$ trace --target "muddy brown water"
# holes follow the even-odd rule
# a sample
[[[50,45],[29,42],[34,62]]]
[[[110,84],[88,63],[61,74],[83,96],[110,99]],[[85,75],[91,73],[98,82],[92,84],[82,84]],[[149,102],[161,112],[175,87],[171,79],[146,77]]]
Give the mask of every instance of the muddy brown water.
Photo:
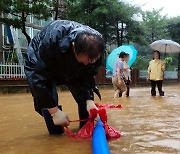
[[[152,98],[149,92],[150,88],[133,88],[130,94],[130,98],[113,99],[113,90],[110,89],[106,90],[101,90],[102,96],[102,104],[112,103],[116,104],[122,104],[123,108],[121,109],[108,109],[108,123],[121,131],[123,136],[119,139],[110,141],[109,146],[112,154],[129,153],[155,153],[159,154],[166,153],[180,153],[180,85],[172,86],[164,87],[165,93],[165,97],[158,97]],[[92,153],[90,140],[73,139],[63,135],[49,136],[43,118],[34,112],[32,98],[30,94],[5,94],[0,96],[0,153],[3,154],[74,154],[90,154]],[[63,106],[63,110],[67,112],[71,120],[78,119],[76,103],[74,101],[69,92],[59,92],[59,96],[60,102]],[[71,127],[75,132],[78,128],[78,123],[72,123]]]

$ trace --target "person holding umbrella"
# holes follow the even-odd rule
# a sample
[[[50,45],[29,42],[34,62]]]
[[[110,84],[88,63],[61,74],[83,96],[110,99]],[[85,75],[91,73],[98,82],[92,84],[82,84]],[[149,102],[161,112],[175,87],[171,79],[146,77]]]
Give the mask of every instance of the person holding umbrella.
[[[114,96],[114,98],[118,98],[122,93],[122,97],[125,97],[126,96],[126,92],[127,88],[125,83],[124,80],[125,76],[124,78],[124,72],[123,74],[124,68],[124,60],[126,56],[126,53],[125,52],[121,52],[119,55],[119,59],[116,62],[114,66],[113,72],[112,83],[115,91]]]
[[[156,50],[155,52],[154,50],[153,57],[153,61],[152,59],[149,63],[148,72],[148,76],[147,80],[150,80],[151,82],[151,94],[152,96],[156,96],[156,85],[157,85],[159,93],[160,96],[164,96],[164,91],[162,91],[162,86],[164,74],[165,68],[165,61],[160,60],[160,52]]]
[[[150,46],[151,48],[154,52],[153,57],[154,57],[152,61],[150,61],[148,71],[148,79],[152,80],[151,81],[151,85],[152,87],[151,92],[152,96],[156,96],[156,90],[155,92],[156,84],[158,87],[158,91],[159,89],[160,96],[164,96],[164,92],[162,90],[162,84],[165,68],[166,60],[164,61],[160,60],[160,52],[164,54],[164,58],[166,57],[166,53],[179,53],[180,51],[180,45],[178,43],[171,40],[167,40],[163,39],[161,40],[157,40],[151,43]]]

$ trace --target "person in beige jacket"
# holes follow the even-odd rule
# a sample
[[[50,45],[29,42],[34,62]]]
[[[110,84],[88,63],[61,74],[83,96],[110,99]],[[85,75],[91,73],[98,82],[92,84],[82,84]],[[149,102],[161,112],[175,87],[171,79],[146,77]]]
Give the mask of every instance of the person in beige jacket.
[[[154,59],[149,62],[148,73],[148,80],[152,81],[151,82],[151,94],[152,96],[156,96],[156,85],[157,85],[159,93],[160,96],[164,96],[164,91],[162,91],[162,84],[164,75],[165,67],[165,61],[160,60],[160,52],[158,51],[154,51],[153,58]]]

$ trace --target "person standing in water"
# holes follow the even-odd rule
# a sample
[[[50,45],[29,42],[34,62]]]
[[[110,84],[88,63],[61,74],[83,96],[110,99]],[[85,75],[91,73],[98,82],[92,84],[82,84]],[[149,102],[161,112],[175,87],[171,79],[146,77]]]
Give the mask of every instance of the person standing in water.
[[[162,86],[164,74],[165,68],[165,61],[160,60],[160,52],[158,51],[154,51],[153,56],[153,61],[152,59],[149,63],[148,72],[148,78],[146,79],[150,80],[151,84],[151,94],[152,96],[156,96],[156,85],[157,85],[159,93],[160,96],[164,96],[164,91],[162,91]]]
[[[72,21],[64,20],[57,20],[51,22],[46,26],[33,38],[28,47],[25,56],[25,71],[34,101],[34,106],[36,111],[43,116],[42,109],[46,107],[52,117],[54,125],[69,126],[69,120],[67,114],[63,111],[58,108],[58,96],[56,86],[59,85],[67,85],[75,100],[77,102],[79,115],[80,120],[88,118],[91,109],[97,109],[97,108],[94,102],[94,96],[93,92],[96,92],[100,98],[100,94],[95,84],[95,75],[99,66],[101,65],[101,56],[105,49],[105,45],[101,34],[97,31],[93,29],[88,26]],[[80,127],[81,127],[87,122],[80,122]]]
[[[128,67],[129,55],[127,52],[124,59],[124,73],[123,71],[125,78],[125,83],[127,88],[126,95],[128,97],[129,97],[130,89],[131,75],[131,70],[129,66]]]
[[[114,66],[112,79],[112,83],[115,91],[114,96],[114,98],[118,98],[120,94],[121,93],[122,93],[122,97],[125,97],[126,95],[126,90],[127,90],[124,80],[124,76],[123,72],[124,68],[124,59],[126,54],[125,52],[121,52],[119,55],[119,59],[117,61]]]

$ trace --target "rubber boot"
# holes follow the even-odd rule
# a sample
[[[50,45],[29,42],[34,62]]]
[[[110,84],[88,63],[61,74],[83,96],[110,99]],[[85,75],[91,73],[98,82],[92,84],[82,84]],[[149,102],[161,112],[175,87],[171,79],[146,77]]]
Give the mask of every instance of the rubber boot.
[[[48,110],[46,109],[48,108],[44,108],[43,107],[42,112],[47,128],[50,135],[56,134],[60,134],[64,133],[63,128],[62,126],[54,125],[53,120]],[[61,106],[58,106],[60,110],[62,110]]]
[[[160,96],[164,96],[164,91],[160,91],[159,94]]]
[[[156,91],[151,91],[151,94],[152,96],[156,96]]]

